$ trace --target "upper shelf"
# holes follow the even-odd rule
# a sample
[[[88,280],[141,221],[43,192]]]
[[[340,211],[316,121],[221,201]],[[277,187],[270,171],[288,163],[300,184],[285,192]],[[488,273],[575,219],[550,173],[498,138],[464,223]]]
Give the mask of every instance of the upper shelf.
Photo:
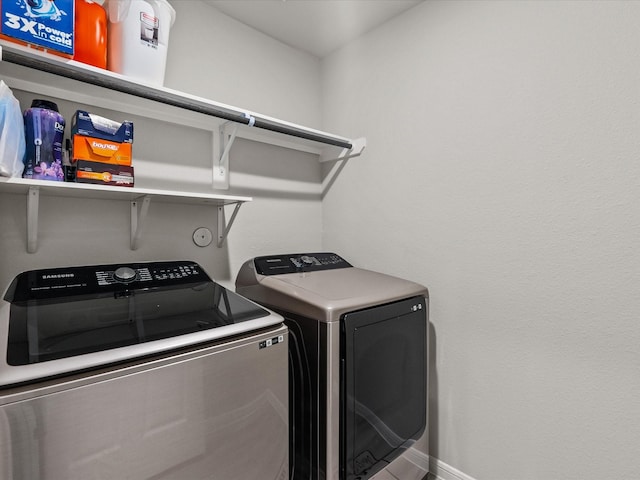
[[[298,125],[167,88],[144,83],[116,73],[52,55],[5,41],[0,41],[0,52],[2,63],[6,65],[0,72],[3,76],[8,75],[24,82],[43,84],[42,71],[50,74],[58,79],[53,81],[66,91],[73,90],[72,85],[84,84],[96,86],[180,109],[239,124],[238,136],[259,139],[265,134],[276,139],[275,144],[279,144],[278,137],[283,143],[290,142],[303,146],[301,149],[339,158],[340,154],[332,154],[334,150],[354,150],[354,140]],[[6,64],[16,65],[25,68],[8,68]],[[71,79],[71,85],[65,79]],[[328,154],[327,146],[332,152]]]

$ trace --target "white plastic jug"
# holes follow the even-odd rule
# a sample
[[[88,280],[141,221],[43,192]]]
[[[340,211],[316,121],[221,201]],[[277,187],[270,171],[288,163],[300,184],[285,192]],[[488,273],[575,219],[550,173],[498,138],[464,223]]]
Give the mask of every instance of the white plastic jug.
[[[108,69],[144,82],[163,86],[170,30],[175,20],[176,12],[167,0],[108,0],[105,4],[109,19],[108,42]]]

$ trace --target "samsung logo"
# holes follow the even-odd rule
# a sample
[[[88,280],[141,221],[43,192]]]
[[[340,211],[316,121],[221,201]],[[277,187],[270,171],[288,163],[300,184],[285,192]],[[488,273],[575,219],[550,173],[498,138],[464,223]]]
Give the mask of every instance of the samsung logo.
[[[57,279],[67,278],[71,278],[75,277],[73,273],[62,273],[60,274],[46,274],[42,276],[42,279]]]

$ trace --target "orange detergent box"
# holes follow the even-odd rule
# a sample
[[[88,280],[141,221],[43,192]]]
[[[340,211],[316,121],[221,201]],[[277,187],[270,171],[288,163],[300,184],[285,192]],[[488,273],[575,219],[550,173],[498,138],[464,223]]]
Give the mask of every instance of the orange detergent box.
[[[130,166],[115,165],[98,162],[91,162],[83,160],[76,161],[76,182],[85,183],[130,187],[134,187],[134,169]]]
[[[93,137],[76,134],[72,136],[72,162],[76,162],[82,160],[125,166],[131,166],[132,162],[132,143],[119,143]]]

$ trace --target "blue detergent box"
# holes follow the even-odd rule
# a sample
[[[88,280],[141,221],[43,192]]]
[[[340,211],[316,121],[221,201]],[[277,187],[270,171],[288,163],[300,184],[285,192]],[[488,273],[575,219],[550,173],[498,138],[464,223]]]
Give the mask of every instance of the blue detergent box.
[[[59,52],[71,56],[74,52],[74,0],[1,0],[0,9],[2,15],[0,32],[5,36],[32,45]]]
[[[87,136],[120,143],[133,143],[133,123],[129,121],[119,122],[78,109],[72,118],[71,131],[71,135],[78,135]]]

